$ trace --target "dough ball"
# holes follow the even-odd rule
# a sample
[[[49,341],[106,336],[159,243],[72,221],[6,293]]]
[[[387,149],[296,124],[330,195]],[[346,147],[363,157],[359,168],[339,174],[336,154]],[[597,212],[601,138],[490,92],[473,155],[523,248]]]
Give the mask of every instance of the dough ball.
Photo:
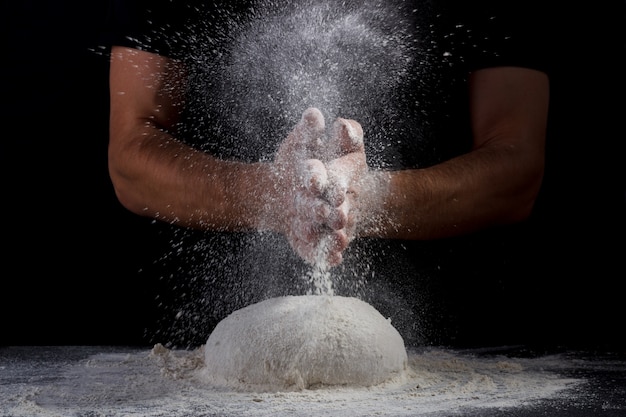
[[[239,389],[263,391],[297,390],[327,385],[364,386],[376,385],[401,374],[407,369],[407,354],[402,337],[392,325],[372,305],[352,297],[311,295],[272,298],[246,307],[234,312],[219,323],[211,334],[205,346],[205,371],[212,382]]]

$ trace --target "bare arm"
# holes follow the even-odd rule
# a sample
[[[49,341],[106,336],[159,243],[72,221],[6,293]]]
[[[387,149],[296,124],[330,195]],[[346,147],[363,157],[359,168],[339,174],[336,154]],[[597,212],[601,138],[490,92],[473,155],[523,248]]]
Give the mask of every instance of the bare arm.
[[[358,235],[388,238],[429,239],[459,235],[495,225],[520,221],[530,214],[543,177],[545,135],[549,97],[547,76],[540,72],[524,68],[505,67],[480,70],[473,74],[470,81],[470,101],[472,128],[474,139],[472,152],[428,168],[391,172],[370,172],[364,186],[358,193],[362,201]]]
[[[307,157],[288,153],[307,135],[299,136],[306,128],[296,128],[279,151],[281,164],[257,163],[252,164],[221,160],[185,145],[172,135],[183,103],[178,91],[184,75],[176,62],[160,56],[127,48],[113,48],[110,77],[111,99],[109,169],[116,193],[121,203],[135,213],[190,227],[227,231],[267,229],[285,233],[297,252],[307,258],[321,237],[301,232],[306,211],[294,206],[294,197],[303,187],[294,182],[303,175],[294,166]],[[368,172],[362,182],[357,176],[340,208],[346,213],[346,220],[332,226],[338,246],[329,255],[332,264],[340,263],[340,254],[354,235],[389,238],[428,239],[462,234],[493,225],[521,220],[529,214],[542,179],[548,91],[547,77],[539,72],[518,68],[495,68],[477,72],[472,76],[470,90],[474,147],[472,152],[430,168],[392,172]],[[362,144],[336,163],[331,163],[332,169],[344,172],[355,170],[364,158]],[[356,225],[353,213],[360,213]]]
[[[110,174],[118,199],[126,208],[135,213],[190,227],[226,230],[243,230],[257,228],[260,222],[266,222],[265,205],[274,198],[269,193],[276,188],[268,165],[261,163],[249,164],[220,160],[206,153],[198,151],[182,143],[173,136],[172,130],[179,117],[179,110],[184,104],[180,95],[183,72],[180,64],[161,56],[129,48],[113,47],[110,71],[111,111],[110,120],[109,165]]]
[[[283,141],[271,163],[246,163],[220,159],[186,145],[175,137],[175,127],[183,107],[184,70],[180,63],[158,55],[129,48],[113,47],[110,68],[110,107],[109,173],[118,199],[129,210],[137,214],[180,225],[199,229],[229,231],[270,230],[283,234],[297,253],[309,262],[325,259],[332,265],[341,262],[340,252],[349,244],[342,229],[342,209],[325,201],[319,189],[309,183],[325,172],[322,162],[311,158],[318,139],[324,132],[324,123],[318,110],[308,109],[289,135]],[[329,238],[329,250],[319,250],[321,242]]]

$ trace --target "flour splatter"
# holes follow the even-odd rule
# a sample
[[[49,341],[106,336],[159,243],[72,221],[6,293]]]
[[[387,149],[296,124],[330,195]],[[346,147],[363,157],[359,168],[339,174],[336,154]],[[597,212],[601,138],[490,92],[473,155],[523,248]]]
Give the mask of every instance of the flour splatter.
[[[354,118],[364,125],[384,119],[390,124],[400,116],[395,112],[394,99],[407,92],[401,88],[412,76],[419,45],[414,28],[414,10],[408,11],[393,4],[376,1],[348,2],[327,0],[310,2],[262,2],[247,21],[239,23],[230,30],[231,38],[221,60],[211,64],[209,72],[213,75],[211,87],[219,92],[206,103],[221,138],[247,156],[251,153],[261,160],[271,160],[276,145],[299,119],[303,110],[309,107],[319,107],[329,124],[337,117]],[[325,265],[318,263],[304,274],[311,284],[308,293],[332,294],[331,270]],[[367,136],[369,148],[385,148],[390,138]]]
[[[524,414],[535,406],[541,415],[567,415],[567,410],[586,409],[592,414],[609,409],[619,413],[626,405],[617,395],[609,399],[595,396],[596,385],[583,377],[590,371],[624,373],[624,362],[578,358],[574,355],[550,355],[536,358],[512,357],[497,353],[463,352],[432,348],[409,352],[410,372],[405,378],[371,387],[324,387],[293,392],[242,392],[213,386],[203,373],[203,347],[193,350],[170,350],[158,345],[151,350],[122,348],[80,347],[4,348],[0,355],[0,410],[3,415],[14,417],[66,417],[94,415],[147,417],[160,415],[177,416],[203,415],[226,416],[335,416],[342,417],[372,415],[398,417],[402,416],[499,415]],[[545,402],[554,406],[542,412]]]
[[[220,9],[206,16],[193,26],[193,36],[167,41],[186,43],[190,54],[186,61],[191,62],[187,123],[180,128],[189,143],[218,157],[252,161],[271,161],[278,146],[299,119],[305,108],[318,107],[328,122],[340,117],[355,119],[364,126],[368,163],[374,167],[386,167],[390,162],[385,155],[397,139],[397,122],[406,117],[397,107],[398,102],[414,104],[414,91],[406,87],[428,71],[425,40],[415,35],[419,11],[402,6],[405,2],[315,0],[277,2],[259,1],[242,14]],[[173,283],[178,305],[170,307],[163,300],[164,322],[173,321],[172,329],[158,329],[159,334],[167,339],[170,332],[188,332],[192,338],[206,331],[207,324],[242,306],[267,298],[284,295],[315,294],[334,295],[336,282],[345,278],[320,261],[311,266],[302,264],[282,238],[266,233],[252,233],[234,238],[239,242],[226,244],[223,236],[206,236],[196,241],[183,230],[172,244],[176,250],[164,257],[164,265],[174,259],[185,259],[186,265],[164,275],[163,281]],[[353,273],[342,285],[343,291],[356,293],[365,283],[360,273]],[[360,264],[367,265],[369,253],[357,253]],[[193,283],[184,283],[184,274],[192,276]]]

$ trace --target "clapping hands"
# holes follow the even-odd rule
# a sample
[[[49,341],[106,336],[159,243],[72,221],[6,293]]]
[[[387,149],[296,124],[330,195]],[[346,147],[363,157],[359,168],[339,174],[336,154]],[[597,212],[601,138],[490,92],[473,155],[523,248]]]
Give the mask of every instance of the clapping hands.
[[[277,174],[285,186],[281,199],[284,204],[285,215],[284,222],[281,228],[295,252],[307,262],[323,268],[339,265],[343,259],[343,252],[354,237],[358,215],[358,185],[368,171],[365,157],[362,128],[356,121],[338,118],[327,135],[324,117],[317,108],[309,108],[303,114],[301,119],[279,148],[274,163]]]

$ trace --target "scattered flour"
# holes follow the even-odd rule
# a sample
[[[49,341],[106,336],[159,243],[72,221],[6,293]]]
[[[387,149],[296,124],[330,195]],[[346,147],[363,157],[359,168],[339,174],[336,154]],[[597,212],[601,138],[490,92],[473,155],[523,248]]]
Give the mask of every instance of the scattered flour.
[[[219,323],[209,337],[205,347],[205,373],[208,381],[242,391],[285,391],[300,390],[318,386],[373,386],[402,375],[407,369],[407,355],[403,339],[391,323],[369,304],[352,297],[312,295],[308,296],[291,296],[272,298],[237,310]]]
[[[523,407],[541,407],[548,400],[567,410],[573,404],[587,408],[587,402],[594,401],[596,386],[583,379],[587,369],[597,369],[602,372],[623,372],[625,364],[584,361],[564,355],[553,355],[535,358],[512,358],[497,354],[429,348],[408,350],[408,368],[403,378],[395,378],[374,386],[318,386],[297,391],[269,392],[239,391],[212,384],[206,377],[204,362],[205,347],[189,350],[171,350],[157,344],[153,349],[113,347],[11,347],[0,349],[0,414],[4,417],[154,417],[159,416],[178,417],[203,416],[226,417],[304,417],[331,416],[338,417],[391,416],[422,417],[531,415],[521,411]],[[623,403],[616,397],[601,406],[621,409]],[[537,415],[552,415],[539,409]],[[575,380],[566,374],[580,376]]]

